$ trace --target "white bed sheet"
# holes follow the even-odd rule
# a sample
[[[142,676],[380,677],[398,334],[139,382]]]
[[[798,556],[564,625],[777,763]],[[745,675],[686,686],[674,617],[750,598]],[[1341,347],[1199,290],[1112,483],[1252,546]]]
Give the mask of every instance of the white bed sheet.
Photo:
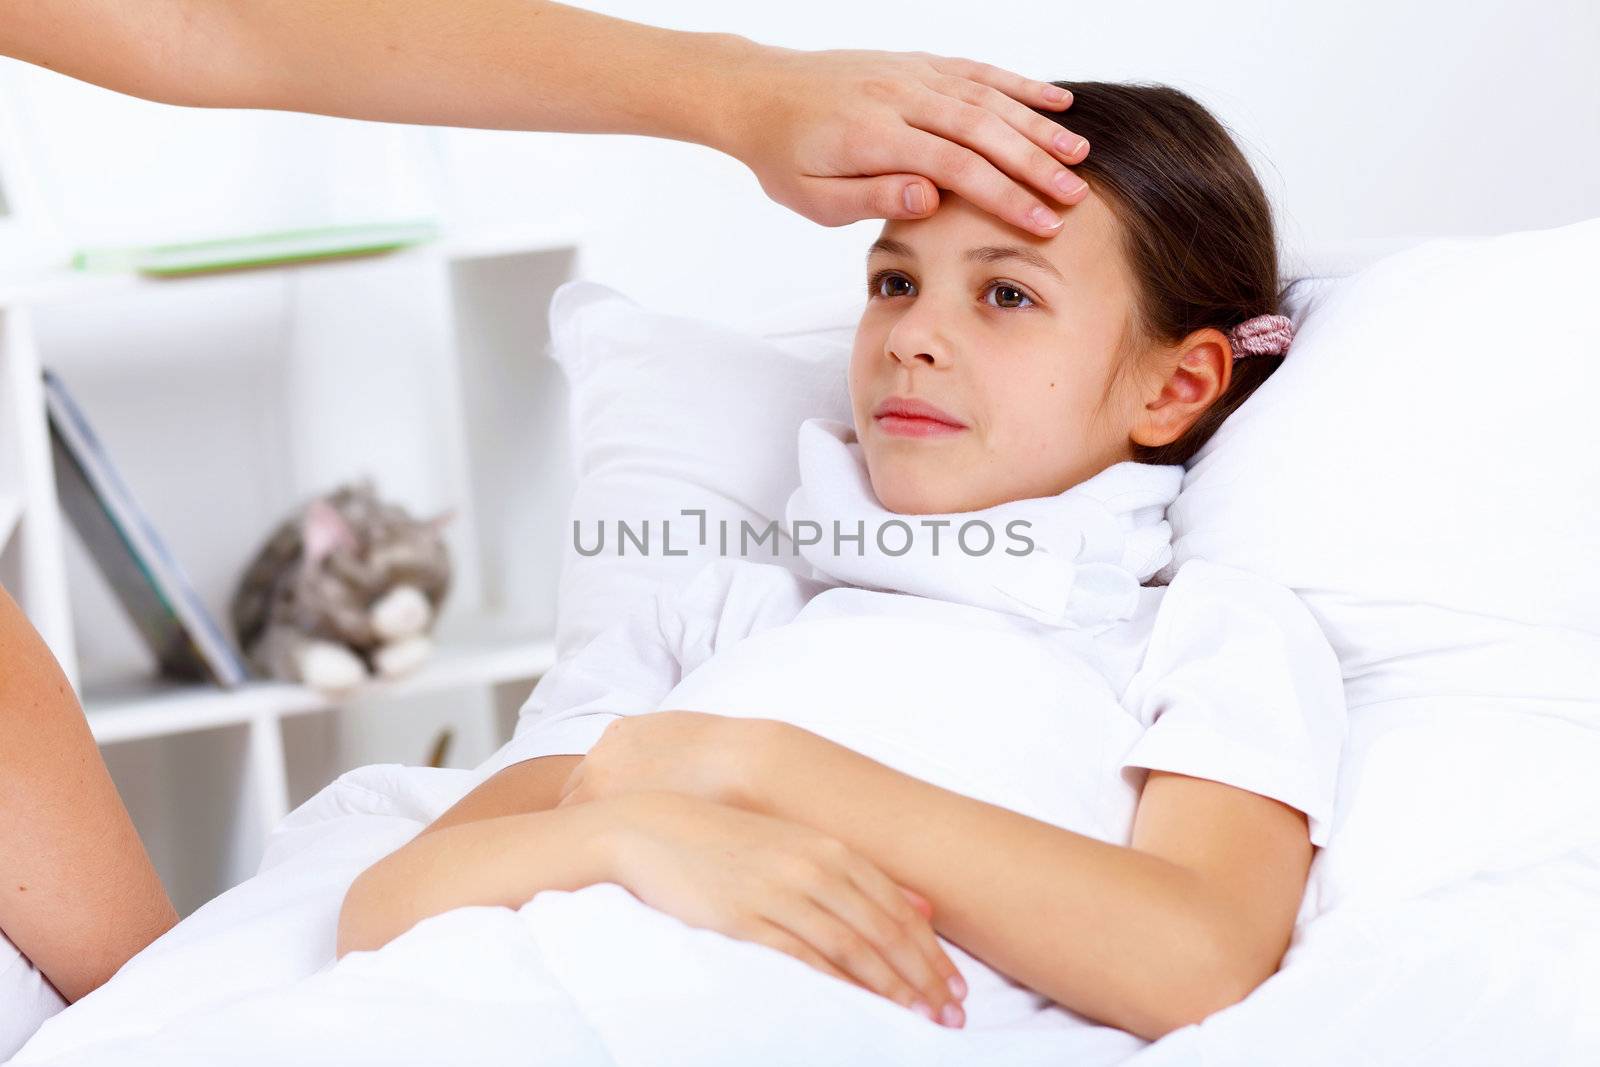
[[[641,1067],[662,1064],[1081,1064],[1437,1063],[1454,1065],[1600,1062],[1600,1029],[1591,1006],[1600,1002],[1600,827],[1589,844],[1523,867],[1470,877],[1410,899],[1356,904],[1306,918],[1279,973],[1241,1003],[1150,1045],[1110,1028],[998,1033],[949,1030],[772,950],[689,927],[638,903],[618,885],[540,894],[521,909],[465,908],[426,921],[379,952],[332,960],[338,910],[345,888],[360,870],[404,842],[475,783],[473,773],[384,766],[352,771],[293,813],[273,836],[260,875],[202,908],[129,964],[109,984],[46,1023],[14,1064],[559,1064],[565,1067]],[[735,982],[727,969],[697,962],[742,953],[749,969]]]
[[[8,1057],[17,1051],[42,1023],[65,1006],[60,995],[43,975],[4,933],[0,931],[0,1005],[5,1006],[0,1012],[0,1060]]]

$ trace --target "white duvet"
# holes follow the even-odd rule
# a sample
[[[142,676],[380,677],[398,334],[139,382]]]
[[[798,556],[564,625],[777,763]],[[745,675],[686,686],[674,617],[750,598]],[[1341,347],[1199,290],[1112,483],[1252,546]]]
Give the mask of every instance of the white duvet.
[[[541,893],[521,909],[467,908],[429,919],[381,950],[332,961],[337,913],[346,886],[361,869],[408,839],[472,786],[472,772],[382,766],[350,772],[292,814],[273,837],[260,875],[207,905],[130,963],[107,985],[46,1024],[14,1064],[559,1064],[565,1067],[784,1064],[1264,1064],[1583,1064],[1600,1062],[1600,923],[1600,827],[1588,842],[1506,869],[1476,873],[1413,897],[1350,904],[1303,918],[1281,971],[1241,1003],[1149,1044],[1107,1028],[949,1030],[770,949],[688,926],[644,906],[616,884]]]

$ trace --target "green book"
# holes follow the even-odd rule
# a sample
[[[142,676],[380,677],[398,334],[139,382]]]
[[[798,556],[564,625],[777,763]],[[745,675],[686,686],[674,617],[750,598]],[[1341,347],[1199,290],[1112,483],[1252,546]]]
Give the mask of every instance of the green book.
[[[439,228],[431,219],[388,223],[320,227],[165,245],[83,249],[74,255],[72,265],[76,270],[98,272],[136,272],[153,275],[172,276],[386,252],[424,243],[439,236]]]

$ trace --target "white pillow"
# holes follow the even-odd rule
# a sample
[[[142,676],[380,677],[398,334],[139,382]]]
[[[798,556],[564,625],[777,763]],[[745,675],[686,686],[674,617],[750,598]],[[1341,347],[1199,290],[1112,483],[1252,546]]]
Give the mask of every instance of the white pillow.
[[[1430,605],[1534,624],[1570,626],[1600,636],[1600,573],[1593,558],[1600,545],[1600,459],[1590,403],[1600,379],[1600,341],[1585,311],[1600,285],[1600,218],[1562,228],[1475,239],[1435,240],[1383,259],[1330,289],[1302,323],[1287,361],[1199,451],[1173,508],[1178,562],[1196,555],[1247,562],[1296,588],[1336,590],[1344,596]],[[1292,537],[1273,522],[1281,513],[1293,517]]]
[[[850,420],[846,370],[864,295],[828,295],[779,312],[766,336],[648,309],[608,286],[579,279],[557,289],[549,309],[551,352],[568,379],[571,406],[570,435],[579,480],[568,517],[557,611],[557,655],[569,655],[664,582],[684,581],[709,559],[721,555],[721,531],[727,530],[730,554],[738,555],[741,521],[759,533],[770,520],[776,522],[778,556],[771,539],[743,555],[808,571],[781,527],[785,502],[799,481],[795,435],[804,418],[824,414]],[[621,523],[637,538],[649,533],[646,551],[621,538]],[[704,509],[705,519],[682,515],[685,509]]]
[[[1600,392],[1600,342],[1590,314],[1600,273],[1600,218],[1564,227],[1485,238],[1432,241],[1386,258],[1329,288],[1306,314],[1287,360],[1198,453],[1169,514],[1175,533],[1173,569],[1198,556],[1256,571],[1296,591],[1312,610],[1340,657],[1351,714],[1334,835],[1312,878],[1324,905],[1419,893],[1469,873],[1512,868],[1600,837],[1600,470],[1593,401]]]

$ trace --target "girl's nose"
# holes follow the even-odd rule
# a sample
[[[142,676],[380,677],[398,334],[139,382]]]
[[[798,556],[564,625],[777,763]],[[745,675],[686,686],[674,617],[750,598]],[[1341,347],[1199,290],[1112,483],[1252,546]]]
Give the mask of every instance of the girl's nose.
[[[889,354],[892,359],[902,363],[915,362],[919,361],[931,366],[941,361],[936,360],[932,353],[926,352],[919,352],[909,356],[904,356],[891,348]]]
[[[890,359],[903,364],[921,363],[930,366],[942,366],[950,361],[950,347],[940,332],[932,315],[925,309],[911,309],[896,323],[886,339],[885,348]]]

